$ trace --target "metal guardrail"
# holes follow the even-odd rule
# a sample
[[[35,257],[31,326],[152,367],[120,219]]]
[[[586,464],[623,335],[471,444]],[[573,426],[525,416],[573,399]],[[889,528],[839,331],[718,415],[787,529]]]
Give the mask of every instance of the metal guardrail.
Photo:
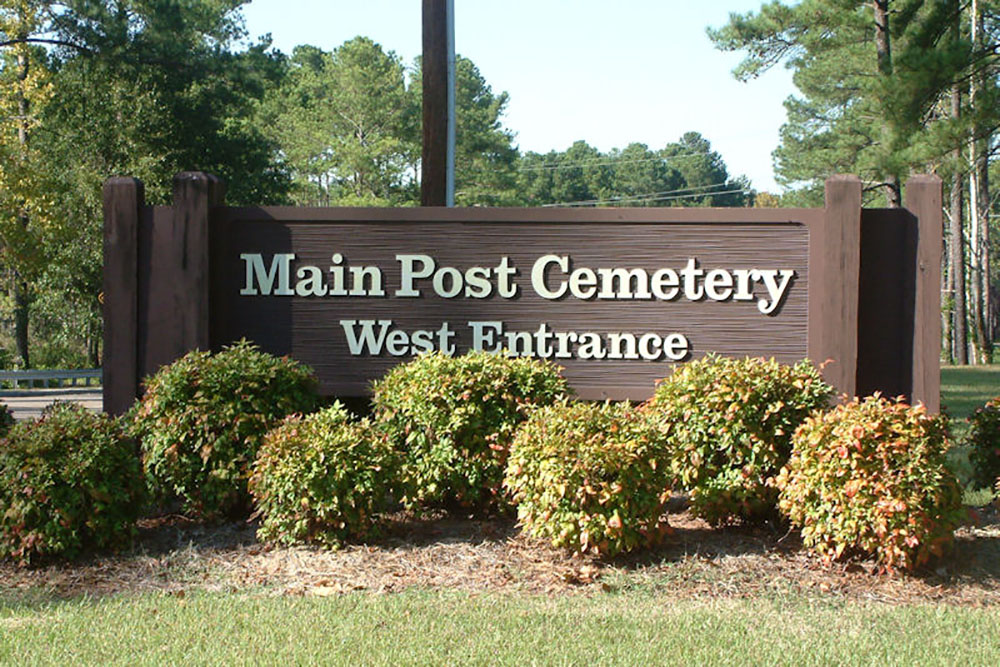
[[[93,380],[99,385],[102,381],[102,369],[82,369],[64,370],[56,369],[34,370],[0,370],[0,387],[11,387],[16,389],[24,382],[28,388],[35,387],[37,382],[42,387],[80,386],[81,382],[85,386],[91,386]]]

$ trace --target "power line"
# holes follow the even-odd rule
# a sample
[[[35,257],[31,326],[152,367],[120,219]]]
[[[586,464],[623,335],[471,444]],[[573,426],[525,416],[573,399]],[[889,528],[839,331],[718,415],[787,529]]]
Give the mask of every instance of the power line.
[[[609,158],[605,157],[579,161],[570,163],[561,163],[523,167],[519,167],[517,171],[531,171],[556,170],[590,166],[598,166],[648,162],[657,161],[668,162],[674,159],[690,157],[696,157],[708,155],[717,155],[716,151],[710,151],[695,152],[664,157],[662,156],[647,158],[624,159],[620,158]]]
[[[747,192],[742,188],[728,190],[668,196],[661,197],[637,198],[624,198],[596,201],[572,202],[567,202],[543,205],[543,207],[572,207],[595,206],[606,204],[621,203],[631,201],[648,202],[674,200],[707,196]]]
[[[672,190],[632,195],[612,196],[604,199],[584,200],[562,204],[546,204],[542,206],[577,205],[584,205],[610,202],[610,201],[651,199],[660,196],[684,193],[693,193],[697,191],[709,190],[713,188],[729,186],[733,184],[727,182],[721,182],[708,185],[682,188]],[[702,192],[697,196],[703,196],[717,193],[711,192]]]

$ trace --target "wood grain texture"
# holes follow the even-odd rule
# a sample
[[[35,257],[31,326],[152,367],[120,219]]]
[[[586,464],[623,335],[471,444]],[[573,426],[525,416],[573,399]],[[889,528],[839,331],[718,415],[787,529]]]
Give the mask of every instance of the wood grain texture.
[[[103,409],[107,414],[118,415],[128,410],[137,394],[139,372],[137,365],[137,257],[139,218],[144,206],[144,186],[139,180],[131,178],[112,178],[105,182],[103,189],[104,232],[103,305],[104,329],[103,350]]]
[[[858,308],[861,244],[861,181],[854,175],[839,175],[827,179],[825,186],[826,209],[822,223],[813,227],[809,261],[813,277],[810,305],[809,357],[818,363],[824,363],[823,376],[838,392],[853,396],[857,391]]]
[[[906,184],[905,193],[906,206],[917,218],[917,267],[915,291],[916,306],[914,327],[913,364],[913,400],[922,402],[931,413],[938,413],[940,408],[941,300],[941,264],[943,237],[942,180],[936,175],[913,176]]]
[[[516,221],[519,211],[508,209],[451,211],[445,216],[428,215],[428,209],[405,211],[381,209],[375,216],[392,218],[374,221],[344,219],[346,209],[313,210],[287,209],[227,209],[212,228],[221,238],[213,239],[213,314],[217,312],[213,347],[247,336],[275,354],[289,354],[315,368],[325,394],[364,395],[371,381],[405,358],[389,356],[351,356],[340,320],[390,320],[403,330],[438,329],[444,321],[451,323],[460,352],[471,345],[470,321],[502,321],[508,331],[535,331],[543,321],[555,331],[656,333],[662,336],[677,332],[689,337],[694,359],[711,351],[733,356],[762,355],[792,363],[807,356],[809,278],[808,258],[809,228],[823,212],[804,212],[798,221],[789,221],[790,211],[662,210],[653,214],[647,211],[553,211],[532,210],[533,222]],[[570,255],[574,267],[669,268],[679,270],[693,257],[703,269],[792,269],[797,273],[780,312],[763,316],[754,302],[543,299],[530,288],[530,270],[536,259],[545,254]],[[297,266],[314,265],[328,270],[333,253],[342,253],[346,265],[376,265],[382,268],[387,293],[385,297],[317,297],[239,296],[246,275],[241,253],[263,253],[266,264],[274,253],[294,252]],[[395,297],[401,278],[396,255],[402,253],[431,255],[439,264],[464,270],[472,266],[495,266],[504,255],[518,271],[514,281],[521,289],[517,298],[447,299],[434,295],[427,280],[420,298]],[[647,399],[656,381],[672,372],[668,361],[556,359],[581,397]]]

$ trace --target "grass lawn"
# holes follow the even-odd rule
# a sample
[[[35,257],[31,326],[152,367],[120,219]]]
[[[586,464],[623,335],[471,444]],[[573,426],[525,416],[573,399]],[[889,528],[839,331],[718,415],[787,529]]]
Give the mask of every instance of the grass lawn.
[[[1000,608],[966,608],[943,605],[895,606],[794,597],[748,600],[671,600],[669,596],[638,593],[554,597],[409,591],[392,595],[353,594],[332,597],[308,598],[202,593],[183,596],[156,594],[62,601],[0,602],[0,661],[6,663],[92,664],[323,663],[346,664],[776,664],[813,665],[844,664],[946,664],[991,665],[1000,663]]]
[[[1000,513],[984,506],[980,524],[960,528],[955,554],[926,572],[897,579],[875,575],[866,564],[840,564],[829,570],[799,548],[796,536],[779,527],[715,529],[684,514],[670,515],[675,534],[658,551],[608,563],[572,557],[517,536],[512,525],[451,518],[398,524],[382,542],[329,552],[307,549],[269,549],[255,542],[252,525],[232,524],[213,529],[180,521],[145,528],[137,551],[119,556],[96,555],[79,562],[26,570],[0,562],[0,664],[314,664],[852,664],[1000,665]],[[974,408],[1000,392],[1000,366],[943,369],[943,402],[958,425]],[[985,505],[989,495],[969,491],[966,501]]]
[[[996,364],[989,366],[943,366],[941,372],[941,383],[942,405],[952,419],[956,421],[956,428],[960,427],[964,421],[976,408],[981,406],[989,399],[1000,395],[1000,365]]]
[[[988,400],[1000,395],[1000,364],[989,366],[943,366],[941,372],[941,385],[942,409],[952,418],[952,433],[956,446],[951,453],[951,461],[961,481],[966,485],[971,476],[971,468],[968,459],[968,451],[961,443],[968,429],[967,418]],[[965,502],[983,501],[988,503],[988,495],[974,490],[968,490]]]

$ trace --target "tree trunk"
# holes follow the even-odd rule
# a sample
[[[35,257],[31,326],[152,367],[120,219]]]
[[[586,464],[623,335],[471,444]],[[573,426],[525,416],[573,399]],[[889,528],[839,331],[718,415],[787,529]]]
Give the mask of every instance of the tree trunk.
[[[953,298],[952,321],[952,355],[955,365],[968,365],[965,287],[965,262],[963,224],[963,160],[961,147],[956,147],[953,153],[953,173],[950,195],[950,226],[949,230],[950,244],[949,250],[951,270],[951,279],[950,286]],[[957,122],[961,115],[962,99],[962,92],[959,82],[952,86],[951,96],[952,116]],[[957,15],[953,29],[957,39],[959,29]]]
[[[15,275],[14,292],[14,304],[15,338],[17,353],[21,361],[21,367],[26,369],[31,367],[29,354],[28,333],[29,299],[27,284],[17,275]]]
[[[88,353],[88,364],[90,368],[99,368],[101,365],[101,351],[102,333],[99,320],[90,319],[88,326],[88,339],[87,343]]]
[[[941,309],[942,349],[945,363],[954,365],[953,322],[953,314],[954,306],[953,299],[943,296]],[[951,254],[947,247],[942,254],[942,282],[945,294],[950,294],[950,287],[953,283],[951,264]],[[941,238],[948,239],[949,220],[945,219]]]
[[[966,318],[963,223],[963,197],[964,187],[963,180],[958,172],[961,155],[960,151],[955,151],[956,173],[952,180],[950,198],[951,219],[949,232],[950,240],[951,287],[953,299],[952,318],[952,358],[956,365],[968,365],[968,356]],[[956,93],[953,89],[953,104]]]
[[[985,84],[983,73],[973,75],[971,82],[970,104],[975,119],[970,146],[970,239],[970,253],[973,330],[978,362],[987,364],[992,361],[992,345],[990,325],[989,220],[990,206],[988,173],[989,169],[988,157],[990,134],[978,120],[983,104],[981,92]],[[973,0],[971,8],[971,33],[974,47],[978,52],[985,48],[982,10],[977,0]]]
[[[892,77],[893,71],[889,22],[889,0],[872,0],[874,14],[876,50],[877,54],[877,67],[879,75],[884,78]],[[887,206],[891,208],[898,208],[902,206],[901,181],[899,174],[894,173],[885,175],[885,186]],[[886,151],[891,151],[895,135],[894,129],[890,118],[885,118],[882,127],[882,141]]]
[[[14,281],[14,301],[15,341],[22,368],[30,368],[30,363],[28,343],[28,311],[29,307],[28,286],[21,276],[15,272]],[[18,77],[19,84],[17,88],[18,112],[20,117],[18,125],[18,137],[22,158],[27,159],[28,139],[28,124],[29,104],[24,90],[29,72],[29,63],[28,54],[25,49],[20,48],[17,55]],[[30,222],[26,205],[22,205],[18,220],[22,228],[26,230]]]

